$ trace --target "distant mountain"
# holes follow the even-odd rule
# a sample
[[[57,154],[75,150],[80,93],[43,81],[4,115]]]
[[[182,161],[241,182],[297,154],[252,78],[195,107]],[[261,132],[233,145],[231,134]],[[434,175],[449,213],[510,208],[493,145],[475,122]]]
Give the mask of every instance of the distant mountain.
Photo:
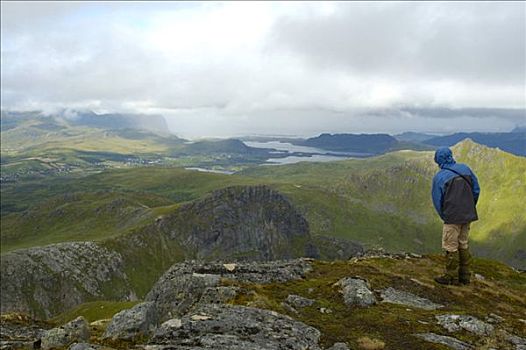
[[[91,111],[69,111],[61,113],[60,117],[65,119],[74,125],[86,126],[94,128],[111,129],[138,129],[151,131],[166,134],[170,133],[166,121],[163,116],[159,115],[131,114],[120,114],[116,113],[110,114],[97,114]]]
[[[93,128],[110,130],[127,129],[143,130],[163,134],[169,134],[169,130],[166,121],[163,116],[159,115],[133,114],[120,114],[116,113],[110,114],[97,114],[91,111],[87,111],[65,110],[60,112],[48,114],[38,111],[33,111],[23,112],[2,110],[0,119],[2,131],[7,131],[28,122],[39,122],[41,128],[45,128],[47,124],[49,130],[55,130],[66,125],[73,126],[83,126]]]
[[[526,132],[526,126],[517,126],[510,132],[515,133],[521,133]]]
[[[300,143],[305,146],[320,148],[328,150],[346,152],[355,152],[376,154],[385,152],[396,146],[397,140],[393,137],[387,134],[331,134],[325,133],[316,137],[310,138]]]
[[[477,132],[469,133],[456,133],[451,135],[431,138],[423,142],[426,144],[434,146],[444,146],[449,147],[465,139],[470,139],[477,143],[491,147],[497,147],[500,149],[519,156],[526,156],[526,132],[521,132],[520,130],[515,132],[501,133],[481,133]]]
[[[435,135],[425,134],[426,133],[410,132],[406,132],[399,134],[393,136],[399,141],[414,142],[420,143],[430,139],[436,137]]]
[[[236,139],[226,139],[224,140],[210,140],[200,141],[192,143],[187,144],[185,148],[182,152],[186,154],[205,154],[226,153],[241,154],[258,153],[267,152],[260,149],[253,148],[246,145],[241,141]]]

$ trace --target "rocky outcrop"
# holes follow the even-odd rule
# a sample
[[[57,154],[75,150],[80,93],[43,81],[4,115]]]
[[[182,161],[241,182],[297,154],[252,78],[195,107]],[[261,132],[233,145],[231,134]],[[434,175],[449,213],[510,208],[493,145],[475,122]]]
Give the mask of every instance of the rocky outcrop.
[[[41,339],[41,347],[45,350],[65,347],[75,342],[88,341],[90,336],[89,326],[85,318],[81,316],[70,322],[60,327],[49,330],[45,332]]]
[[[452,337],[440,335],[433,333],[422,333],[420,334],[415,334],[416,337],[420,338],[432,343],[441,344],[446,346],[449,348],[456,350],[468,350],[473,349],[472,345]]]
[[[301,308],[305,307],[310,306],[315,302],[314,300],[297,295],[292,294],[287,297],[286,302],[287,303],[292,306],[297,308]]]
[[[474,349],[525,349],[524,326],[523,284],[516,284],[524,279],[518,271],[494,264],[496,272],[494,283],[506,288],[507,299],[489,289],[486,281],[474,282],[469,286],[443,286],[432,284],[437,257],[424,257],[392,255],[330,262],[308,259],[285,261],[241,263],[237,262],[188,262],[173,265],[149,293],[148,301],[116,314],[109,324],[105,314],[90,324],[91,336],[88,340],[84,331],[77,331],[68,325],[50,330],[50,323],[44,322],[31,326],[32,321],[18,315],[1,317],[0,350],[56,346],[78,350],[126,349],[169,350],[243,349],[254,350],[287,349],[423,349],[439,347],[463,350]],[[430,299],[446,305],[440,313],[427,306]],[[82,307],[82,313],[97,315],[99,304]],[[83,326],[75,329],[83,330],[86,323],[76,321]],[[413,278],[418,273],[419,281]],[[72,336],[76,332],[82,336]]]
[[[40,248],[24,249],[1,255],[1,312],[22,312],[42,317],[49,317],[86,301],[104,298],[113,298],[119,300],[130,300],[135,297],[124,270],[121,255],[92,242],[56,244]]]
[[[25,315],[11,313],[13,314],[3,314],[0,318],[0,349],[4,350],[17,349],[31,349],[38,348],[41,342],[40,340],[46,331],[53,327],[50,323],[43,321],[36,321]]]
[[[318,250],[321,259],[328,260],[347,260],[353,257],[361,256],[365,254],[365,248],[361,243],[336,237],[320,235],[314,235],[313,238],[314,243]]]
[[[450,332],[455,332],[463,329],[467,331],[481,336],[484,335],[488,335],[495,329],[492,325],[478,319],[478,318],[468,315],[464,315],[446,314],[444,315],[437,315],[436,318],[439,324]]]
[[[187,312],[198,303],[224,302],[236,296],[236,287],[219,286],[220,281],[224,279],[261,284],[275,282],[283,282],[304,278],[308,272],[312,270],[309,259],[297,259],[289,261],[279,261],[259,263],[239,263],[233,264],[189,262],[174,264],[159,280],[148,294],[145,300],[155,302],[162,319],[181,316]]]
[[[347,277],[339,281],[334,285],[341,287],[341,291],[345,304],[349,306],[353,306],[355,305],[364,307],[376,304],[376,298],[373,292],[371,291],[367,281],[360,278]]]
[[[272,311],[243,306],[208,304],[203,304],[191,314],[184,316],[179,320],[164,324],[158,330],[150,341],[149,344],[166,345],[168,347],[157,347],[157,349],[170,348],[193,349],[220,349],[243,350],[284,349],[297,350],[309,349],[313,350],[320,349],[318,342],[321,334],[317,329],[284,315]]]
[[[266,186],[235,186],[216,191],[207,197],[183,206],[173,214],[164,218],[158,222],[159,227],[172,239],[177,240],[185,249],[188,258],[193,259],[216,260],[261,261],[293,258],[306,256],[317,257],[319,253],[311,240],[307,221],[292,205],[288,199],[278,192]]]
[[[381,292],[382,302],[384,302],[402,305],[410,307],[423,309],[426,310],[435,310],[444,306],[439,304],[434,303],[428,299],[420,297],[408,292],[404,291],[397,290],[391,287],[389,287]]]
[[[144,302],[134,306],[133,308],[121,311],[114,316],[108,325],[104,334],[103,333],[103,338],[120,339],[128,341],[132,341],[142,337],[146,337],[150,336],[158,325],[158,315],[154,303],[150,302]]]

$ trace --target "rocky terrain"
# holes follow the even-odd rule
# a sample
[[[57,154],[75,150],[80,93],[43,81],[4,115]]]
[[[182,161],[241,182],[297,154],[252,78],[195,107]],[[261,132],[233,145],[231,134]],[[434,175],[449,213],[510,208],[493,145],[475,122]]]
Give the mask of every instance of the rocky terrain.
[[[243,349],[252,350],[275,349],[307,350],[378,349],[526,349],[526,277],[524,273],[492,260],[474,259],[473,280],[469,286],[440,286],[432,278],[443,272],[444,258],[437,255],[389,254],[379,250],[365,252],[360,244],[330,237],[312,236],[307,221],[285,196],[266,186],[235,186],[216,191],[196,201],[169,207],[150,222],[123,235],[95,242],[60,243],[42,247],[16,250],[1,256],[1,318],[0,349],[132,349],[165,350]]]
[[[68,314],[67,322],[37,321],[20,314],[2,315],[1,347],[5,349],[39,348],[48,349],[193,349],[312,349],[526,349],[526,276],[504,265],[485,260],[475,259],[475,279],[470,286],[439,286],[432,283],[433,274],[439,273],[443,258],[434,256],[371,254],[363,257],[331,262],[309,259],[265,262],[209,263],[190,261],[175,264],[162,276],[144,299],[131,308],[126,308],[109,318],[101,318],[95,313],[78,312]]]
[[[134,299],[135,297],[123,269],[122,256],[116,252],[108,250],[93,242],[83,242],[79,243],[62,243],[34,249],[26,249],[15,251],[2,257],[1,272],[1,312],[14,311],[49,317],[79,304],[90,299],[99,298]]]
[[[84,302],[98,300],[135,300],[144,296],[156,281],[173,263],[191,259],[241,261],[265,261],[303,257],[321,257],[315,242],[320,242],[324,251],[333,251],[333,257],[348,258],[360,253],[364,249],[358,244],[335,239],[311,238],[307,221],[303,218],[283,195],[265,186],[237,186],[216,191],[200,200],[185,204],[159,217],[149,224],[120,237],[99,242],[60,243],[43,247],[17,250],[1,256],[1,312],[23,312],[40,317],[52,317]]]

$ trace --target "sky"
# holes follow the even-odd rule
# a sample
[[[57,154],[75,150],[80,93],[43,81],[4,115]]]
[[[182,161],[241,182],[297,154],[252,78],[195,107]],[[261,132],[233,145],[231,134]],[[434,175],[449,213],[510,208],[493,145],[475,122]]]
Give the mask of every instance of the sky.
[[[526,2],[175,2],[23,2],[1,1],[1,108],[13,110],[41,110],[51,113],[63,109],[154,114],[162,114],[167,120],[171,131],[183,137],[258,135],[285,135],[312,136],[323,132],[340,133],[366,133],[415,131],[441,133],[464,131],[508,131],[517,125],[526,125]]]

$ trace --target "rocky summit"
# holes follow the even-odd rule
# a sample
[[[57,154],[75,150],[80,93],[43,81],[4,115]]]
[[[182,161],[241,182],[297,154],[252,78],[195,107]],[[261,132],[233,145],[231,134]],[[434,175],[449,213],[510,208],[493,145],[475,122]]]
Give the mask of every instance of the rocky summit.
[[[145,298],[134,305],[88,303],[47,321],[37,321],[19,314],[2,315],[0,349],[138,349],[159,350],[176,349],[191,350],[226,349],[253,350],[290,349],[294,350],[397,349],[467,349],[502,349],[517,350],[526,348],[526,276],[505,265],[482,259],[475,259],[473,268],[477,276],[469,286],[445,286],[433,284],[433,277],[442,271],[443,257],[402,254],[370,253],[350,260],[326,261],[307,258],[264,262],[203,261],[188,261],[174,264],[155,284]],[[105,305],[112,311],[103,311]]]
[[[318,250],[311,241],[308,223],[304,217],[294,208],[288,199],[278,192],[266,186],[235,186],[216,191],[202,200],[185,205],[172,214],[159,220],[158,224],[166,234],[170,238],[178,241],[185,249],[187,258],[201,259],[268,260],[287,259],[300,256],[318,256]]]

